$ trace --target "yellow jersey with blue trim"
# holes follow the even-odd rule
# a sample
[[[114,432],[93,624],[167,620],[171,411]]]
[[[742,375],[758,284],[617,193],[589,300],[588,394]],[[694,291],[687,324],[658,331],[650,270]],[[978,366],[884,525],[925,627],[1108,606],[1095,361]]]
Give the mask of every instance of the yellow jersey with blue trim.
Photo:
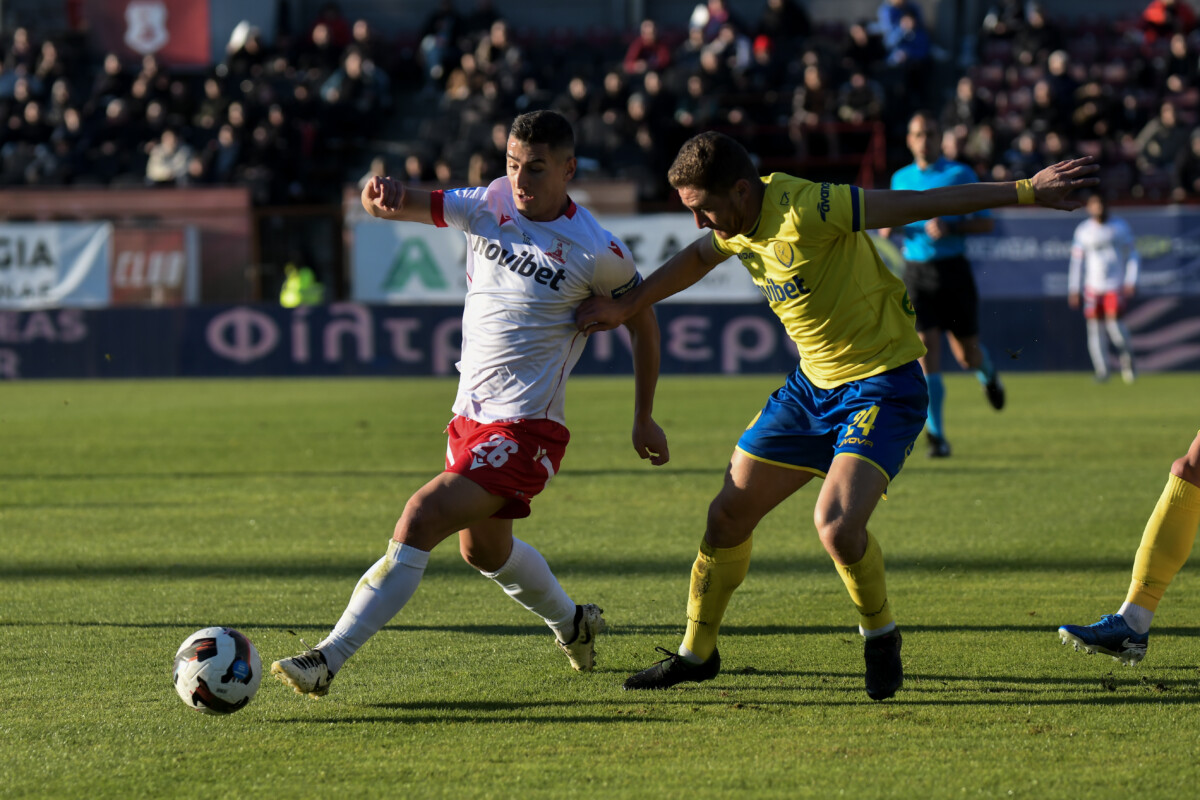
[[[724,239],[713,234],[713,244],[719,253],[738,257],[798,348],[802,372],[819,388],[829,389],[899,367],[922,356],[926,351],[915,331],[915,314],[904,285],[884,264],[865,230],[865,192],[855,186],[815,183],[780,172],[763,177],[765,192],[758,221],[751,232]]]

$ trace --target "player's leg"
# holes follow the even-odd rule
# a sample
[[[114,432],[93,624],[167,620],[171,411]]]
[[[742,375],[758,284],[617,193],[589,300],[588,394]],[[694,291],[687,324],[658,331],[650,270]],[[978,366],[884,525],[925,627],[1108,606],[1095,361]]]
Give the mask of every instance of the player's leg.
[[[1106,296],[1105,317],[1105,325],[1109,338],[1117,351],[1123,379],[1125,383],[1133,383],[1136,379],[1130,333],[1127,327],[1121,320],[1123,309],[1123,298],[1115,291]]]
[[[929,445],[928,456],[932,458],[948,457],[951,453],[951,448],[944,431],[944,411],[945,389],[940,367],[943,334],[941,328],[930,328],[925,330],[918,330],[918,334],[927,351],[919,361],[928,386],[929,402],[926,430],[927,440]]]
[[[606,625],[599,608],[592,604],[577,605],[564,590],[540,552],[528,544],[512,536],[512,519],[487,519],[459,532],[460,552],[463,558],[483,575],[497,583],[509,597],[541,618],[555,634],[557,642],[576,670],[590,670],[594,664],[594,636],[604,630]]]
[[[1093,366],[1095,381],[1102,382],[1107,380],[1109,375],[1107,352],[1107,345],[1104,339],[1100,298],[1093,292],[1084,290],[1083,311],[1085,319],[1088,352]]]
[[[901,638],[894,619],[887,592],[883,553],[877,540],[867,531],[867,523],[889,484],[900,472],[925,421],[926,387],[916,367],[911,365],[846,385],[838,411],[842,420],[834,454],[814,510],[814,524],[859,614],[859,629],[865,639],[866,689],[872,699],[881,700],[893,696],[903,683],[903,671],[900,655]]]
[[[1090,653],[1102,652],[1128,664],[1135,664],[1145,656],[1151,622],[1165,590],[1189,557],[1200,523],[1200,432],[1184,455],[1173,463],[1164,489],[1147,523],[1134,562],[1131,584],[1124,603],[1115,615],[1107,615],[1091,626],[1066,625],[1059,628],[1059,634],[1064,644],[1071,644]]]
[[[882,700],[893,696],[903,683],[903,673],[900,658],[901,639],[888,598],[883,555],[878,542],[867,530],[866,523],[887,486],[888,479],[874,464],[849,455],[835,456],[814,510],[814,519],[821,541],[830,555],[859,615],[859,631],[865,637],[866,689],[871,699]]]
[[[329,683],[345,661],[399,612],[412,596],[420,582],[432,548],[454,532],[488,518],[505,505],[505,499],[489,493],[478,484],[460,475],[444,472],[420,488],[408,501],[384,556],[368,569],[357,583],[346,608],[331,632],[312,649],[295,657],[278,661],[272,665],[271,673],[301,693],[319,696],[327,693]]]
[[[814,477],[813,472],[765,462],[751,457],[739,449],[734,452],[727,470],[723,487],[709,507],[705,535],[691,573],[687,611],[688,622],[683,642],[676,654],[660,648],[668,657],[631,677],[624,684],[625,689],[651,689],[666,688],[685,681],[702,681],[716,676],[720,668],[720,657],[716,644],[719,628],[730,599],[747,574],[752,546],[752,534],[759,521],[770,511]]]
[[[1006,401],[1006,393],[995,363],[986,347],[982,345],[979,336],[979,295],[970,265],[965,259],[961,259],[957,268],[950,272],[945,280],[946,301],[949,307],[945,312],[946,326],[951,348],[958,363],[964,369],[973,371],[983,389],[985,397],[995,410],[1002,410]]]

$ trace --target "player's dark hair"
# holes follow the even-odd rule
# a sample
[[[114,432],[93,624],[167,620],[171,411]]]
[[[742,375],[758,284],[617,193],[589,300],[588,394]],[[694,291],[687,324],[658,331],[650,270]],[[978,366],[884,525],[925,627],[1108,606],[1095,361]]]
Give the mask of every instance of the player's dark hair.
[[[909,125],[918,118],[923,119],[926,123],[926,127],[941,131],[941,126],[938,117],[931,111],[927,109],[918,109],[909,117]]]
[[[689,187],[712,193],[726,193],[732,190],[737,181],[744,179],[754,182],[759,180],[758,172],[749,154],[741,144],[727,135],[712,130],[697,135],[686,141],[680,150],[668,172],[668,180],[674,189]]]
[[[518,115],[512,123],[509,134],[513,138],[527,144],[544,144],[555,150],[566,150],[573,153],[575,140],[571,123],[559,113],[547,110],[539,110]]]

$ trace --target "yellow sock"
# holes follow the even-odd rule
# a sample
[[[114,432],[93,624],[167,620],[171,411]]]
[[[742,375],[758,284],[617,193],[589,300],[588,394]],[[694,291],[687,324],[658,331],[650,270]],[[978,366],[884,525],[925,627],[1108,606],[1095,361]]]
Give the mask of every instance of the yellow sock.
[[[867,546],[863,556],[857,563],[849,565],[834,563],[860,615],[860,627],[866,636],[872,631],[894,626],[894,620],[887,596],[884,563],[881,548],[873,536],[867,531]]]
[[[707,660],[715,650],[719,627],[731,596],[747,574],[752,547],[752,537],[732,548],[716,548],[703,541],[692,569],[687,613],[688,622],[682,646],[702,660]]]
[[[1200,488],[1171,474],[1151,516],[1148,521],[1134,563],[1132,580],[1126,601],[1154,612],[1168,585],[1189,557],[1200,522]]]

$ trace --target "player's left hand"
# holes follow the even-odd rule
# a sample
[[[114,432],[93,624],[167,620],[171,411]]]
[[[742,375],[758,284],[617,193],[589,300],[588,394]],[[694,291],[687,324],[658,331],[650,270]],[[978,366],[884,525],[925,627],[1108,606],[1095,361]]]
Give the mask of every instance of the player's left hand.
[[[933,240],[939,240],[949,233],[949,227],[942,217],[935,217],[925,222],[925,230],[927,235]]]
[[[619,326],[626,320],[620,313],[620,305],[609,297],[591,296],[583,301],[576,310],[575,315],[576,326],[581,331],[587,334],[614,329]]]
[[[1044,207],[1065,210],[1074,210],[1083,206],[1086,202],[1068,197],[1075,190],[1098,185],[1101,179],[1094,174],[1099,171],[1098,158],[1093,155],[1065,161],[1048,166],[1036,174],[1030,179],[1034,192],[1035,203]]]
[[[659,425],[651,419],[643,421],[635,420],[632,437],[634,447],[640,458],[649,460],[652,465],[660,466],[669,462],[669,449],[666,435]]]

